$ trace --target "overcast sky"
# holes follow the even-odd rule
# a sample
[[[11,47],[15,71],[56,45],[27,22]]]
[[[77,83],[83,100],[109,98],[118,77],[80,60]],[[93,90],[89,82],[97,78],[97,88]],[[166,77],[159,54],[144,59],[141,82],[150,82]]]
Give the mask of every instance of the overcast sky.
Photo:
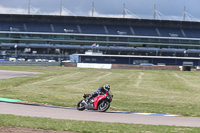
[[[186,7],[186,11],[190,17],[186,17],[186,20],[190,20],[199,21],[200,17],[200,10],[199,6],[200,4],[200,0],[62,0],[63,9],[62,11],[62,15],[68,15],[87,16],[91,16],[92,2],[94,2],[94,6],[96,10],[93,16],[114,17],[123,17],[122,12],[123,14],[123,3],[125,6],[127,13],[126,17],[137,17],[141,18],[152,19],[153,17],[154,5],[156,5],[156,9],[160,15],[157,15],[157,19],[162,19],[183,20],[183,15],[184,7]],[[30,14],[45,14],[60,15],[61,0],[30,0],[31,6]],[[28,14],[28,8],[29,0],[0,0],[0,13],[13,14]]]

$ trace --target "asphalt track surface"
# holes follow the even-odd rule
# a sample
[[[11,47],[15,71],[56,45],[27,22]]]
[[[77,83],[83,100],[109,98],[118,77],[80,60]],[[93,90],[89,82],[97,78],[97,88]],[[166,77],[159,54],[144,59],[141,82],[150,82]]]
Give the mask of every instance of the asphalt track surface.
[[[159,125],[181,126],[192,127],[200,127],[200,118],[198,117],[185,117],[171,116],[149,115],[144,115],[125,112],[106,112],[86,111],[79,111],[75,109],[71,108],[63,107],[51,106],[35,105],[16,103],[0,102],[0,114],[9,114],[21,116],[41,117],[46,118],[61,119],[76,120],[89,121],[108,122],[129,123],[138,124]],[[5,71],[0,70],[0,79],[10,78],[32,74],[37,74],[35,73],[25,72],[21,72]]]
[[[47,106],[31,105],[24,104],[12,103],[0,102],[0,114],[9,114],[21,116],[42,117],[46,118],[61,119],[76,120],[89,121],[108,122],[129,123],[138,124],[159,125],[168,125],[179,126],[196,127],[200,127],[200,118],[192,117],[180,117],[162,116],[142,115],[133,114],[129,114],[117,112],[106,112],[86,111],[79,111],[75,109],[71,108],[67,108],[51,106]]]
[[[0,70],[0,79],[4,79],[11,78],[21,77],[29,75],[37,74],[41,74],[43,73],[35,72],[30,72],[16,71],[10,71]]]

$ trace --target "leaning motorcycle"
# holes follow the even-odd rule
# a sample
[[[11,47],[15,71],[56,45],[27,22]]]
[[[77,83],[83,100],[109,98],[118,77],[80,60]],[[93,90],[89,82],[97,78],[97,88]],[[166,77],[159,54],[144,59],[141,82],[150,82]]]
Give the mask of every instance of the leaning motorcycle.
[[[92,99],[89,100],[90,94],[84,94],[84,99],[80,101],[77,105],[77,109],[80,111],[82,111],[86,109],[89,110],[96,110],[101,112],[105,112],[110,106],[110,104],[112,101],[113,96],[111,91],[106,91],[106,93],[104,94],[100,94]]]

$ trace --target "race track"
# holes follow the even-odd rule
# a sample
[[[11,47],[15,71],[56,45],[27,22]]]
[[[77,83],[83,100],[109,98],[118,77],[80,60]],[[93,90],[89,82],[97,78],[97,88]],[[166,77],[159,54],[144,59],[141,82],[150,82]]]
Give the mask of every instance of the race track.
[[[149,115],[144,115],[131,113],[113,112],[104,112],[104,113],[92,111],[77,111],[76,109],[70,108],[58,107],[52,106],[32,105],[17,103],[0,102],[0,114],[9,114],[21,116],[25,116],[40,117],[58,119],[80,120],[87,121],[111,122],[128,123],[138,124],[159,125],[168,125],[181,126],[196,127],[200,127],[200,118],[198,117],[185,117],[171,116]],[[14,72],[8,71],[8,72],[0,70],[0,79],[11,78],[19,76],[23,76],[31,74],[35,74],[36,73],[25,72],[19,73],[21,72]]]
[[[16,71],[10,71],[0,70],[0,79],[5,79],[10,78],[21,77],[29,75],[37,74],[41,74],[43,73],[35,72],[30,72]]]
[[[48,118],[59,119],[78,120],[89,121],[110,122],[128,123],[139,124],[160,125],[170,125],[181,126],[196,127],[200,127],[200,118],[190,117],[181,117],[161,116],[144,115],[132,114],[127,114],[115,112],[104,112],[104,113],[92,111],[79,111],[75,109],[69,108],[56,107],[46,106],[28,105],[24,104],[12,103],[0,102],[0,114],[9,114],[21,116],[43,117]]]

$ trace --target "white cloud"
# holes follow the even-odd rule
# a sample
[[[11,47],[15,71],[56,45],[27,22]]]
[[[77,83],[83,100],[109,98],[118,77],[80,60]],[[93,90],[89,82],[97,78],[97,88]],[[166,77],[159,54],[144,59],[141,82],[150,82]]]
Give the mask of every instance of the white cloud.
[[[123,14],[103,14],[96,12],[94,12],[93,15],[95,17],[103,17],[116,18],[123,18],[124,17]],[[138,18],[136,17],[135,16],[130,14],[126,14],[125,17],[126,18]],[[88,13],[90,17],[91,15],[92,17],[92,11],[91,11]]]
[[[0,13],[3,14],[28,14],[28,10],[27,10],[20,8],[9,8],[1,6],[0,7]]]
[[[18,8],[11,8],[0,6],[0,13],[3,14],[28,14],[28,9]],[[37,14],[50,15],[60,15],[60,11],[50,12],[41,12],[39,8],[31,7],[30,10],[30,14],[39,15]],[[68,11],[64,9],[62,11],[62,15],[73,15],[72,12]]]

